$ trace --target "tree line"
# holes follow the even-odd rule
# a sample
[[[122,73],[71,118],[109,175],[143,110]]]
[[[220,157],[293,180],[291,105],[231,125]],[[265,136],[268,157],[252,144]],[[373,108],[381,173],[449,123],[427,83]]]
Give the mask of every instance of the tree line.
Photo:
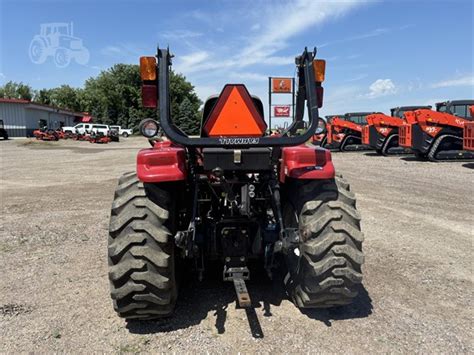
[[[77,88],[66,85],[49,89],[34,90],[27,84],[10,81],[0,87],[0,98],[6,98],[23,99],[77,112],[86,112],[93,116],[95,121],[101,123],[119,125],[137,130],[139,122],[144,118],[158,118],[158,113],[154,110],[143,108],[141,101],[141,81],[138,65],[122,64],[117,64],[112,67],[100,73],[97,77],[93,77],[86,80],[83,88]],[[187,134],[198,134],[200,125],[200,114],[199,109],[202,103],[195,92],[194,87],[183,75],[171,71],[170,79],[171,113],[175,124]]]

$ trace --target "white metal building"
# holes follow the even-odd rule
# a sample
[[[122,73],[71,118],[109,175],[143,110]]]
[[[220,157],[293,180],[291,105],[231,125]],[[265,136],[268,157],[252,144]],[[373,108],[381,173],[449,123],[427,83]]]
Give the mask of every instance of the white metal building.
[[[48,128],[56,129],[62,126],[72,126],[77,122],[81,121],[83,114],[46,105],[36,103],[25,100],[0,98],[0,120],[3,120],[5,129],[10,137],[30,137],[35,129],[39,128],[40,119],[44,121]]]

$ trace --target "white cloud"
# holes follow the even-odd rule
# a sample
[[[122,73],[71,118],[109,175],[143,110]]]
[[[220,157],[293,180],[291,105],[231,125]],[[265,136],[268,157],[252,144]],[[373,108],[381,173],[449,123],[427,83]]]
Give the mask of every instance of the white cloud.
[[[112,57],[122,59],[126,58],[128,59],[132,58],[136,61],[137,58],[144,53],[147,53],[147,49],[141,48],[133,44],[123,43],[115,45],[109,45],[101,49],[101,54]]]
[[[280,56],[273,56],[265,58],[261,61],[262,64],[275,65],[285,65],[294,64],[295,58],[295,56],[290,56],[286,57]]]
[[[204,51],[195,51],[183,56],[180,56],[179,59],[174,66],[174,69],[178,72],[187,73],[194,72],[196,68],[206,60],[210,56],[208,52]]]
[[[2,73],[0,73],[0,79],[2,79],[2,80],[6,78],[6,76]]]
[[[288,3],[279,7],[274,6],[274,3],[270,3],[272,8],[268,10],[267,22],[262,24],[263,30],[257,35],[250,39],[250,44],[244,48],[241,54],[241,59],[240,64],[244,66],[258,62],[263,58],[270,56],[287,46],[286,41],[298,34],[315,26],[320,25],[325,22],[343,15],[358,5],[363,1],[353,0],[338,2],[323,2],[311,0],[299,0],[299,1]]]
[[[381,35],[389,33],[391,30],[387,28],[379,28],[364,34],[363,34],[352,36],[346,39],[346,41],[360,40],[363,39],[380,36]]]
[[[171,40],[186,39],[200,37],[203,35],[202,33],[188,30],[172,30],[174,31],[169,31],[161,32],[160,34],[163,38]]]
[[[345,38],[342,39],[324,43],[318,46],[320,48],[325,47],[329,45],[348,42],[366,39],[368,38],[377,37],[392,32],[392,29],[388,28],[379,28],[366,33],[356,35]]]
[[[395,94],[397,91],[395,84],[393,83],[391,79],[378,79],[369,86],[369,92],[366,96],[370,98],[374,98]]]
[[[361,80],[367,77],[369,75],[365,73],[362,74],[360,74],[353,77],[345,80],[344,82],[353,82]]]
[[[109,46],[111,45],[104,47],[101,51],[102,54],[107,55],[119,55],[123,53],[122,49],[117,46]]]
[[[256,24],[252,25],[251,29],[252,31],[256,31],[260,29],[261,27],[262,26],[258,23],[254,23]]]
[[[263,82],[267,81],[269,76],[257,73],[249,72],[230,72],[229,74],[229,78],[235,82],[240,82],[244,80],[253,81],[259,81]]]
[[[347,55],[347,59],[351,60],[352,59],[356,59],[362,56],[360,55],[362,54],[353,54],[348,56]]]
[[[271,65],[294,64],[294,58],[274,56],[276,52],[288,47],[288,41],[293,37],[303,32],[344,15],[354,8],[366,2],[365,0],[329,1],[300,0],[293,2],[276,4],[272,2],[260,10],[260,19],[267,19],[260,22],[260,28],[247,38],[248,44],[235,49],[236,54],[230,59],[222,59],[216,58],[211,62],[202,63],[191,68],[186,68],[186,73],[199,72],[229,68],[241,68],[258,63]],[[191,13],[193,17],[205,21],[211,16],[199,11]]]
[[[453,79],[442,81],[437,82],[432,84],[430,88],[436,88],[453,87],[466,86],[470,86],[474,87],[474,75],[469,75],[464,77]]]

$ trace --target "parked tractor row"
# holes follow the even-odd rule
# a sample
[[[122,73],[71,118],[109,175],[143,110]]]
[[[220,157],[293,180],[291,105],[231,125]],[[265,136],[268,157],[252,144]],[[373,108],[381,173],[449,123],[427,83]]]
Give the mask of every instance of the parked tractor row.
[[[474,100],[457,100],[437,103],[434,111],[431,106],[407,106],[392,108],[390,116],[377,112],[371,112],[347,113],[343,115],[326,116],[326,132],[313,137],[313,144],[333,150],[344,151],[373,149],[380,155],[407,154],[413,154],[418,158],[423,160],[440,161],[474,158],[474,130],[473,126],[474,112]]]
[[[45,128],[38,129],[33,132],[33,134],[37,140],[48,141],[57,141],[61,139],[69,139],[81,141],[88,141],[91,143],[106,144],[110,142],[119,142],[119,134],[117,130],[110,129],[106,135],[102,131],[92,130],[91,132],[87,132],[81,133],[77,131],[73,133],[69,131],[67,133],[60,129],[55,130],[44,127]]]

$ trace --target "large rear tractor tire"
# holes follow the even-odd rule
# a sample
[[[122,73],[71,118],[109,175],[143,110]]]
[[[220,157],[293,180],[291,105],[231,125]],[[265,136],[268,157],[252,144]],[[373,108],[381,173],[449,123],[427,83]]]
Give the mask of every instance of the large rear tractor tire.
[[[113,202],[110,222],[108,244],[109,278],[112,298],[115,311],[122,317],[128,319],[140,319],[145,320],[170,316],[173,312],[177,296],[177,287],[175,277],[174,243],[170,230],[172,224],[170,220],[173,208],[172,198],[170,192],[155,185],[146,186],[136,178],[135,173],[127,173],[120,178]]]
[[[360,229],[360,215],[356,209],[356,201],[355,196],[350,190],[350,185],[341,177],[337,177],[333,180],[325,180],[313,181],[295,180],[290,183],[288,199],[284,208],[285,226],[292,226],[299,229],[300,236],[299,247],[288,253],[286,257],[287,271],[285,282],[286,288],[290,297],[299,308],[325,308],[350,304],[357,295],[357,289],[362,280],[361,266],[365,260],[362,251],[363,234]]]

